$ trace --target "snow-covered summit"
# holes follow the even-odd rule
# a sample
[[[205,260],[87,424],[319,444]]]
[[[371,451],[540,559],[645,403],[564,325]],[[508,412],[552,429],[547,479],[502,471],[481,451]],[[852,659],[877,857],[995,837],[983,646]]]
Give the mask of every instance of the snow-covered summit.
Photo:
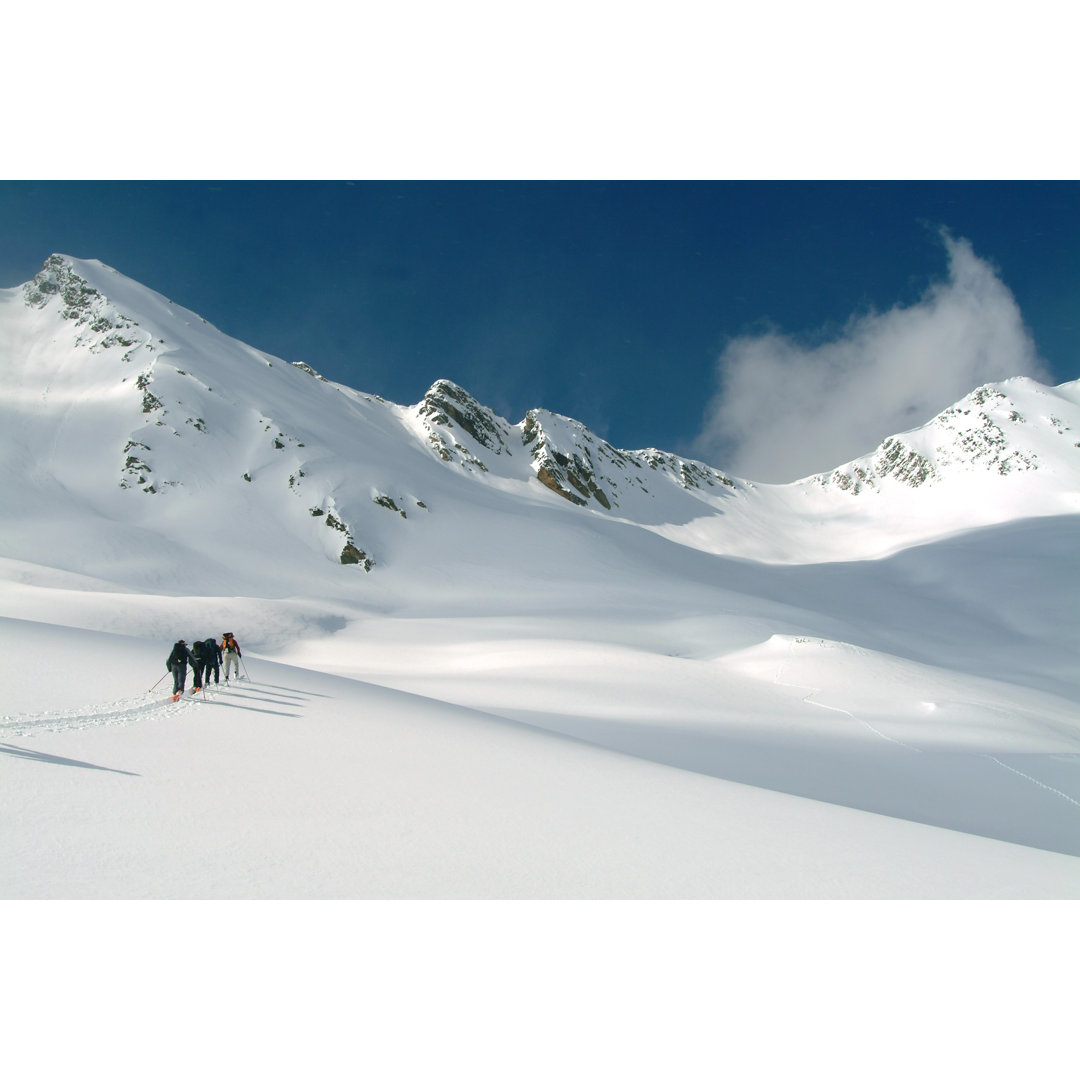
[[[1027,377],[1019,377],[981,386],[920,428],[886,439],[874,453],[816,478],[823,486],[835,486],[856,495],[868,489],[881,491],[887,478],[914,488],[941,483],[958,475],[988,473],[1006,476],[1012,473],[1042,470],[1066,477],[1080,475],[1080,380],[1050,389]]]

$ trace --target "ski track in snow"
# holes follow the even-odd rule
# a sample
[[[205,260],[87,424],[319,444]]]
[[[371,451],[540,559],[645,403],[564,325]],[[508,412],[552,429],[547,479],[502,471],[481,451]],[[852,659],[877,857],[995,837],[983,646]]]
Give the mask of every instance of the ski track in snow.
[[[26,737],[40,734],[65,732],[114,725],[128,725],[155,719],[167,719],[182,713],[198,703],[199,697],[185,693],[178,702],[171,701],[171,694],[163,701],[157,695],[149,700],[145,697],[131,697],[81,708],[0,716],[0,735],[7,737]],[[216,695],[216,691],[210,691],[210,699]]]
[[[805,684],[798,684],[785,681],[782,677],[786,662],[781,660],[774,681],[778,685],[810,691],[801,701],[807,704],[846,715],[856,722],[862,724],[875,735],[882,739],[917,753],[924,753],[922,749],[888,735],[877,728],[867,720],[845,709],[812,700],[813,696],[821,691],[821,687],[812,687]]]
[[[802,699],[804,703],[832,711],[838,712],[849,717],[858,723],[862,724],[878,737],[916,753],[923,753],[922,748],[914,746],[892,736],[888,735],[877,728],[867,720],[847,710],[812,700],[814,694],[820,692],[820,688],[811,688],[796,684],[782,683],[797,689],[810,689],[810,693]]]
[[[774,679],[776,684],[796,689],[809,690],[808,694],[802,699],[804,703],[843,714],[864,725],[873,733],[883,739],[917,753],[924,753],[923,749],[886,734],[865,719],[847,710],[812,700],[813,696],[822,689],[785,681],[782,677],[786,663],[781,661]],[[982,755],[1000,767],[1061,798],[1080,809],[1080,802],[1067,794],[1004,762],[992,755]]]
[[[1080,809],[1080,802],[1063,792],[1003,762],[996,757],[989,755],[984,755],[991,761],[1005,769],[1029,781],[1037,786],[1058,796]]]

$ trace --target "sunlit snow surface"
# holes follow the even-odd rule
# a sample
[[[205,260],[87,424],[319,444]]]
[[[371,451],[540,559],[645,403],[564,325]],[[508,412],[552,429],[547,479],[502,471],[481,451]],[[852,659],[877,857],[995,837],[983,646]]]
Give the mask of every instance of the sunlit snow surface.
[[[60,294],[35,307],[22,289],[0,294],[0,439],[6,503],[0,531],[0,894],[9,897],[1080,897],[1079,474],[1080,410],[1076,383],[1054,389],[1017,379],[980,392],[902,442],[828,475],[781,487],[750,484],[652,451],[616,452],[575,422],[543,412],[518,425],[433,393],[415,407],[397,406],[337,385],[243,345],[100,264],[66,261],[89,291],[62,316]],[[172,703],[163,662],[175,638],[219,637],[227,629],[240,638],[250,679]],[[557,480],[580,505],[539,479],[539,468],[567,460]],[[347,540],[374,562],[370,570],[338,559]]]

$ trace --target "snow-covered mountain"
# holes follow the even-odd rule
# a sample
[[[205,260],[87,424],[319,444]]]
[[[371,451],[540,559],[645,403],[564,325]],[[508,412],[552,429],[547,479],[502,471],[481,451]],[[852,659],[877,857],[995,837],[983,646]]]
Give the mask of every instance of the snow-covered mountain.
[[[754,485],[660,450],[619,451],[574,420],[537,408],[512,425],[449,381],[438,381],[416,406],[403,407],[325,380],[306,361],[288,363],[230,339],[196,316],[97,262],[53,255],[32,282],[1,297],[0,336],[9,527],[4,553],[135,585],[165,572],[166,553],[182,546],[201,559],[201,582],[305,578],[317,561],[358,565],[368,571],[401,561],[412,533],[439,532],[447,503],[471,507],[478,519],[494,514],[480,534],[503,543],[502,527],[526,505],[533,514],[577,507],[712,553],[794,563],[875,556],[971,526],[1080,509],[1080,383],[1050,389],[1024,379],[983,387],[921,429],[888,439],[876,452],[827,474],[790,485]],[[87,528],[108,534],[113,571],[81,555],[72,535]]]
[[[43,675],[55,698],[38,708],[9,671],[0,727],[12,739],[87,739],[86,729],[172,718],[178,706],[83,702],[57,672],[81,667],[65,650],[113,657],[121,649],[234,629],[251,656],[304,669],[304,694],[353,700],[330,675],[432,700],[450,711],[423,719],[439,732],[465,709],[487,717],[456,748],[472,769],[492,716],[528,738],[508,737],[498,770],[534,751],[555,770],[576,759],[564,740],[551,755],[529,739],[567,737],[697,776],[1059,852],[1080,855],[1077,598],[1080,581],[1080,382],[1051,388],[1020,378],[980,388],[923,427],[893,436],[863,458],[789,485],[756,484],[662,450],[618,450],[576,421],[536,407],[514,424],[443,379],[413,405],[398,405],[321,377],[317,355],[282,360],[227,337],[203,319],[98,262],[53,255],[27,285],[0,292],[0,459],[6,494],[0,537],[0,622],[9,636],[65,651]],[[389,715],[415,716],[415,700],[367,696]],[[345,712],[333,714],[334,739],[347,739]],[[577,786],[573,802],[587,814],[591,796]],[[508,797],[492,766],[492,799]]]
[[[8,555],[41,554],[43,542],[55,551],[56,564],[96,574],[100,568],[83,566],[54,515],[75,512],[114,534],[111,543],[130,552],[186,544],[206,560],[211,579],[230,574],[230,552],[254,548],[281,573],[283,561],[305,576],[316,560],[356,564],[369,571],[396,558],[404,520],[440,516],[439,502],[476,502],[478,514],[496,512],[498,491],[506,504],[564,502],[630,513],[658,498],[695,515],[702,511],[696,495],[734,485],[715,470],[659,452],[619,452],[572,420],[535,409],[517,426],[499,418],[456,385],[440,380],[415,407],[398,406],[324,379],[304,361],[290,364],[229,339],[199,318],[97,263],[52,256],[32,282],[3,296],[2,323],[5,467],[18,490],[22,536],[9,539]],[[209,535],[177,526],[178,515],[196,503],[217,523]]]

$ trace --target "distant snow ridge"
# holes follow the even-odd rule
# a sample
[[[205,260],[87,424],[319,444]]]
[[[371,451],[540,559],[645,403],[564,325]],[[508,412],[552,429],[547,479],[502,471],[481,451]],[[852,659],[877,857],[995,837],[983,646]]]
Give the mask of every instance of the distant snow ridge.
[[[1037,470],[1070,458],[1080,465],[1075,453],[1080,446],[1071,423],[1080,423],[1075,402],[1063,393],[1056,393],[1026,378],[1018,378],[982,386],[917,430],[886,439],[873,454],[815,478],[820,485],[858,494],[866,490],[880,490],[886,477],[912,488],[934,484],[957,472],[989,472],[1005,476],[1015,472]]]

